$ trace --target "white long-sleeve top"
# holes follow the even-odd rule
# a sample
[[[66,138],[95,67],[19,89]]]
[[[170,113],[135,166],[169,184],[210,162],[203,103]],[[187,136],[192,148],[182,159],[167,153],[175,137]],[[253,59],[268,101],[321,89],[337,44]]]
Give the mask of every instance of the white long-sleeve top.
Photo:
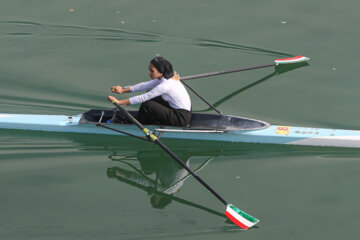
[[[190,111],[191,109],[191,101],[189,96],[185,88],[181,82],[177,80],[171,79],[165,79],[164,77],[160,80],[156,79],[134,85],[130,87],[130,92],[138,92],[150,90],[146,93],[129,98],[131,104],[136,104],[144,102],[156,97],[161,96],[163,100],[167,101],[172,108],[177,109],[184,109]]]

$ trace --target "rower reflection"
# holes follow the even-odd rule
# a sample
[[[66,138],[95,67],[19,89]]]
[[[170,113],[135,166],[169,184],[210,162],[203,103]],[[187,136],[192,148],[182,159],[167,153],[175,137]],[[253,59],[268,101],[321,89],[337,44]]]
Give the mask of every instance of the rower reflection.
[[[115,178],[120,181],[137,187],[147,192],[150,197],[150,200],[152,207],[162,209],[164,208],[174,200],[193,206],[197,205],[186,201],[173,196],[182,187],[184,183],[191,175],[176,162],[174,160],[156,152],[145,151],[130,155],[118,155],[116,152],[109,156],[110,159],[122,164],[122,167],[112,167],[107,169],[107,176],[110,178]],[[197,172],[204,168],[214,157],[210,157],[203,162],[194,172]],[[185,164],[190,167],[191,156],[182,156],[181,159],[185,159]],[[200,208],[204,208],[201,205]]]
[[[230,221],[223,213],[181,198],[174,195],[183,186],[185,181],[191,176],[179,165],[173,159],[166,157],[162,153],[151,151],[143,151],[136,154],[122,155],[117,154],[116,152],[109,156],[110,159],[122,165],[122,167],[111,167],[107,169],[107,176],[112,179],[116,179],[120,181],[145,191],[149,196],[152,207],[159,209],[163,209],[174,201],[206,212],[216,216],[221,217],[226,225],[222,227],[223,231],[230,231],[239,230],[239,228]],[[198,172],[208,165],[215,157],[217,155],[206,158],[193,172]],[[187,159],[185,162],[187,166],[190,166],[190,162],[195,162],[196,165],[198,159],[191,159],[194,156],[186,153],[181,156],[181,159]],[[258,228],[256,226],[252,228]]]

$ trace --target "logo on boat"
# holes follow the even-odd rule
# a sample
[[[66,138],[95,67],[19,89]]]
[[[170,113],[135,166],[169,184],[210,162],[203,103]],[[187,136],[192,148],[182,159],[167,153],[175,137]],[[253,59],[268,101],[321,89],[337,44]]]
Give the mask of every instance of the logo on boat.
[[[278,126],[276,129],[276,134],[281,135],[288,135],[289,133],[290,127],[288,126]]]
[[[0,117],[7,118],[15,117],[16,116],[4,115],[0,115]]]

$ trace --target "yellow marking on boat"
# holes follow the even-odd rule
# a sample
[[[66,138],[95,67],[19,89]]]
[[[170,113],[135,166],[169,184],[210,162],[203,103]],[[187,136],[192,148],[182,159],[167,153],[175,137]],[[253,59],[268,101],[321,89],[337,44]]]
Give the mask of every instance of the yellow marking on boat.
[[[289,135],[289,133],[290,127],[288,126],[278,126],[276,129],[276,134],[281,135]]]

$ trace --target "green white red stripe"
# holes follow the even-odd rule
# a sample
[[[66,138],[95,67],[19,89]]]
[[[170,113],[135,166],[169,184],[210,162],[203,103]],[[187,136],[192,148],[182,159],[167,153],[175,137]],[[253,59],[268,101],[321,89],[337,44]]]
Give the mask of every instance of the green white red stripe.
[[[309,60],[310,59],[304,56],[300,55],[298,56],[297,56],[289,58],[279,59],[275,59],[275,63],[278,64],[283,64],[294,63],[301,62]]]
[[[259,222],[259,220],[244,212],[233,205],[232,204],[228,204],[226,209],[225,214],[231,221],[241,228],[245,229],[246,230],[253,226]]]

